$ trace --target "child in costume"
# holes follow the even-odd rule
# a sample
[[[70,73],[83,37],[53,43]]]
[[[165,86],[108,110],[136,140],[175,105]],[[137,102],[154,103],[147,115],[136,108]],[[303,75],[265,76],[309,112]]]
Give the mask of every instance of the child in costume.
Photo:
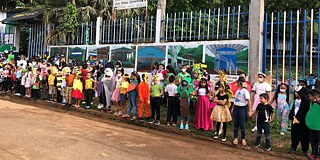
[[[57,103],[62,103],[63,99],[63,95],[64,97],[62,90],[62,85],[63,79],[61,71],[58,71],[58,73],[55,78],[56,78],[56,82],[57,98]]]
[[[142,118],[143,114],[143,104],[146,108],[145,107],[145,112],[146,120],[148,121],[150,117],[150,93],[149,82],[149,78],[147,73],[146,73],[142,75],[142,79],[143,81],[139,84],[137,90],[138,88],[139,101],[139,105],[138,112],[139,120],[142,124],[143,120]]]
[[[194,90],[192,89],[187,81],[188,80],[182,80],[182,82],[178,88],[178,92],[180,97],[180,109],[181,113],[180,120],[180,130],[184,130],[183,129],[189,130],[189,126],[190,108],[190,95]],[[184,120],[185,122],[185,127],[184,124]]]
[[[151,98],[151,107],[152,111],[151,118],[149,121],[149,123],[154,123],[154,119],[155,120],[155,124],[156,126],[160,125],[160,111],[161,97],[163,94],[163,87],[161,86],[159,77],[156,75],[154,75],[153,78],[153,83],[151,87],[150,86]],[[155,113],[156,115],[156,120],[155,117]]]
[[[286,84],[282,83],[278,88],[273,98],[270,103],[276,102],[276,107],[277,115],[281,120],[281,135],[284,135],[287,129],[288,117],[289,112],[290,108],[289,103],[289,92],[288,87]]]
[[[91,73],[87,73],[87,76],[85,82],[85,98],[86,104],[85,109],[89,109],[91,108],[91,104],[93,99],[94,94],[94,90],[93,90],[95,82],[91,77]]]
[[[117,113],[116,111],[115,115],[119,116],[123,116],[121,115],[123,114],[120,108],[122,107],[120,106],[119,101],[121,100],[120,91],[120,87],[122,79],[122,77],[123,73],[122,73],[121,69],[120,69],[116,71],[116,77],[115,79],[116,83],[116,87],[114,91],[113,92],[111,99],[116,107],[117,107]]]
[[[214,138],[217,139],[218,137],[218,135],[221,124],[223,125],[223,135],[222,142],[225,142],[226,140],[227,122],[228,122],[232,121],[232,119],[228,105],[229,97],[227,93],[227,84],[223,81],[219,81],[217,84],[218,88],[218,92],[215,97],[214,99],[214,103],[216,103],[216,105],[213,110],[210,117],[213,121],[217,122],[215,135]]]
[[[110,113],[111,113],[111,104],[112,106],[111,100],[112,94],[115,88],[115,81],[114,79],[112,70],[109,68],[107,68],[103,77],[101,80],[102,88],[102,90],[99,96],[100,100],[99,101],[100,105],[99,103],[98,109],[101,109],[105,107],[108,107],[107,112]]]
[[[306,124],[310,130],[309,129],[310,136],[309,138],[312,150],[311,154],[309,155],[308,156],[309,159],[320,159],[319,151],[320,133],[320,109],[320,105],[318,101],[317,100],[320,96],[320,91],[315,89],[312,89],[308,91],[308,96],[310,100],[310,109],[307,114],[306,117]]]
[[[123,114],[122,116],[123,118],[127,118],[131,116],[127,114],[127,94],[126,92],[129,86],[130,78],[129,80],[129,76],[128,74],[124,74],[126,75],[122,76],[122,80],[120,84],[120,107],[121,107],[120,109]]]
[[[74,74],[71,73],[71,68],[70,70],[66,70],[66,105],[68,106],[72,106],[72,95],[73,85],[75,77]]]
[[[199,88],[197,90],[195,94],[199,97],[198,98],[196,107],[196,111],[194,121],[194,126],[197,130],[198,129],[208,130],[213,128],[213,123],[211,119],[210,118],[211,113],[210,102],[209,98],[212,97],[212,92],[208,86],[208,82],[206,78],[202,78],[200,82]]]
[[[271,147],[270,136],[270,123],[273,119],[274,115],[274,111],[273,107],[269,104],[268,103],[269,99],[269,95],[267,93],[264,93],[260,94],[260,102],[261,102],[257,107],[256,112],[258,116],[257,121],[258,132],[257,135],[255,146],[258,147],[260,146],[260,142],[261,138],[262,130],[264,130],[265,138],[266,142],[265,143],[266,146],[265,147],[266,151],[270,151]]]
[[[26,74],[27,70],[26,69],[22,69],[22,76],[21,80],[20,89],[21,96],[25,96],[26,90],[25,85],[27,76],[27,72]]]
[[[36,100],[39,98],[40,94],[40,85],[42,78],[41,73],[40,75],[41,70],[39,69],[37,69],[36,74],[33,76],[32,81],[32,97],[35,101]]]
[[[134,110],[134,116],[129,120],[135,120],[138,115],[137,110],[138,110],[137,105],[137,89],[136,89],[140,82],[140,77],[138,73],[136,72],[132,72],[131,75],[130,83],[126,92],[128,95],[129,102],[130,106],[127,114],[130,115],[133,108]]]
[[[51,66],[53,67],[50,67],[50,74],[48,78],[49,93],[50,99],[48,100],[53,102],[55,101],[54,99],[57,91],[56,90],[56,80],[55,76],[56,78],[57,68],[55,66]]]
[[[289,118],[292,122],[291,129],[291,147],[290,152],[295,152],[299,143],[301,143],[302,151],[303,151],[305,155],[309,149],[309,129],[306,124],[306,116],[309,110],[310,106],[310,104],[306,96],[306,88],[301,86],[297,86],[295,89],[295,100],[292,108],[289,114]]]
[[[252,89],[252,92],[254,96],[252,100],[252,111],[255,112],[256,108],[260,102],[260,97],[259,99],[260,94],[265,93],[267,93],[269,96],[270,98],[271,90],[272,90],[271,85],[266,82],[265,79],[267,77],[264,73],[260,72],[256,75],[258,75],[258,82],[254,83],[254,85]],[[250,131],[255,132],[257,130],[257,126],[256,126]]]
[[[76,105],[75,103],[74,107],[78,108],[80,107],[80,103],[83,97],[83,91],[82,93],[83,89],[82,81],[81,77],[82,78],[80,73],[77,73],[76,78],[77,79],[74,79],[73,85],[72,98],[75,98],[76,100]]]

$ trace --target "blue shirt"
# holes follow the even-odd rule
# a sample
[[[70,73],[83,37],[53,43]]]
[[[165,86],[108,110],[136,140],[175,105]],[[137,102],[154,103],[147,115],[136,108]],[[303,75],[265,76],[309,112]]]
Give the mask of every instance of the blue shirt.
[[[16,78],[19,79],[22,77],[22,71],[20,70],[16,72]]]

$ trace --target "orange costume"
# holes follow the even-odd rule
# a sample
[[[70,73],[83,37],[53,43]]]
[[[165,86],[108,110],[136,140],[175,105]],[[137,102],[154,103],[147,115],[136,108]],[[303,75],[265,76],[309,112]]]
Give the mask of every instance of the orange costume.
[[[145,110],[146,118],[149,118],[150,116],[150,91],[149,84],[145,82],[149,82],[148,81],[144,81],[139,84],[137,88],[138,88],[139,102],[138,114],[139,118],[142,118],[143,110],[143,105],[147,106],[146,107]]]

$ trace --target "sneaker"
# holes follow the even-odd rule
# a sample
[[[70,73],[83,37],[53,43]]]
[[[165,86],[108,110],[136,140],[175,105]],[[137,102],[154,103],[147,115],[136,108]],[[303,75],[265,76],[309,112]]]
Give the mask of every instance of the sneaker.
[[[85,106],[85,109],[91,109],[91,107],[89,106]]]
[[[148,121],[149,124],[153,124],[155,122],[150,118]]]
[[[174,123],[171,125],[174,127],[178,126]]]
[[[264,150],[266,151],[270,151],[271,149],[271,147],[269,147]]]
[[[189,130],[189,125],[187,123],[185,126],[185,130]]]
[[[84,102],[83,100],[82,104],[86,104],[85,100]]]
[[[142,123],[144,123],[144,120],[141,118],[139,118],[139,122]]]
[[[255,148],[256,148],[260,147],[260,144],[256,145],[255,144]]]
[[[170,124],[171,123],[167,122],[167,126],[170,126]]]
[[[159,126],[160,125],[160,121],[158,119],[155,123],[156,126]]]
[[[280,135],[284,136],[286,134],[283,132],[281,132]]]
[[[135,116],[130,119],[132,121],[136,120],[136,117]]]
[[[226,142],[226,137],[222,138],[224,139],[221,139],[222,142]]]
[[[214,139],[218,139],[218,135],[216,135],[215,134]]]
[[[180,130],[183,130],[184,128],[183,123],[180,123]]]
[[[104,106],[101,104],[100,103],[97,107],[98,109],[102,109]]]
[[[257,131],[257,126],[256,126],[250,131],[253,132]]]

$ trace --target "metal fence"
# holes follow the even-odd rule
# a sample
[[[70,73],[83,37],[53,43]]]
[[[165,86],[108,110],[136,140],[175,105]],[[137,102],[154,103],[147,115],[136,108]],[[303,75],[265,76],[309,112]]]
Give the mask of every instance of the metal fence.
[[[305,79],[311,73],[315,74],[316,73],[320,76],[319,68],[320,64],[320,51],[318,48],[320,45],[320,9],[314,10],[313,9],[308,11],[306,10],[289,11],[289,12],[284,11],[265,14],[264,31],[263,54],[263,72],[270,72],[277,81],[280,80],[283,82],[290,81],[294,79],[297,80],[301,78]]]
[[[90,21],[92,22],[88,22],[80,24],[75,30],[75,36],[73,40],[70,33],[69,35],[68,33],[66,40],[66,45],[90,45],[95,44],[96,36],[96,21]]]
[[[28,54],[28,57],[37,56],[42,56],[45,52],[49,51],[47,49],[47,46],[45,42],[45,39],[48,35],[48,33],[44,24],[39,24],[35,25],[31,25],[29,31],[30,34],[29,35]]]
[[[140,17],[124,18],[111,20],[111,19],[103,21],[101,27],[100,43],[103,44],[127,43],[147,43],[154,42],[155,40],[155,27],[156,23],[155,18],[154,16],[148,16],[146,17],[142,16],[138,16]]]
[[[162,17],[162,27],[161,40],[164,41],[174,42],[179,41],[201,41],[212,40],[235,39],[245,39],[249,38],[249,12],[247,6],[235,6],[231,7],[219,8],[211,9],[197,12],[187,12],[169,13]]]

